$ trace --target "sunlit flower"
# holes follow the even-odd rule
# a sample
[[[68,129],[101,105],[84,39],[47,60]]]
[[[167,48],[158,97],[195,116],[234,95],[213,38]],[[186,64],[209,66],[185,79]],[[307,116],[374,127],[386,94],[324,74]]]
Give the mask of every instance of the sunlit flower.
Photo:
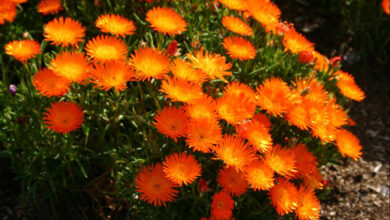
[[[272,187],[274,186],[274,171],[266,164],[265,164],[263,160],[256,159],[251,162],[246,166],[245,171],[245,176],[247,180],[253,189],[258,191],[263,190],[268,190]]]
[[[165,107],[157,113],[154,118],[155,121],[154,124],[159,132],[167,136],[168,137],[172,138],[176,141],[178,137],[182,137],[186,134],[188,122],[188,118],[183,108],[178,108],[171,106],[167,106],[169,107]]]
[[[119,61],[112,61],[110,62],[103,63],[97,64],[96,62],[93,69],[92,67],[91,73],[93,80],[92,82],[96,84],[96,87],[99,87],[107,91],[111,88],[115,88],[117,92],[125,90],[127,88],[126,83],[134,78],[134,72],[131,70],[129,65],[123,62]]]
[[[244,141],[244,140],[238,137],[228,135],[223,137],[223,138],[214,149],[215,153],[217,159],[223,160],[227,167],[233,166],[234,168],[239,170],[243,170],[244,166],[248,164],[252,160],[255,158],[255,153]]]
[[[387,15],[390,15],[390,0],[382,0],[382,1],[381,5],[384,11]]]
[[[174,153],[167,156],[166,157],[163,163],[163,170],[167,177],[169,179],[181,186],[190,184],[197,178],[201,175],[201,167],[194,157],[192,155],[184,153]]]
[[[188,125],[187,136],[186,141],[190,148],[194,150],[199,151],[206,153],[210,152],[210,148],[211,148],[221,140],[222,136],[222,130],[218,123],[217,119],[211,118],[197,118],[195,119],[191,119]]]
[[[69,52],[65,51],[65,52],[55,55],[57,56],[51,60],[49,67],[55,74],[63,78],[68,81],[74,81],[78,83],[82,83],[89,78],[90,66],[87,59],[83,53]]]
[[[246,1],[240,0],[218,0],[219,2],[223,4],[227,7],[232,10],[237,10],[242,11],[247,9],[247,6]]]
[[[281,116],[282,114],[287,112],[291,104],[292,99],[290,89],[286,83],[280,79],[272,77],[273,78],[267,78],[263,83],[263,84],[257,87],[258,97],[258,104],[261,108],[266,110],[269,114],[273,114],[275,116]]]
[[[217,111],[219,115],[229,123],[234,124],[238,123],[246,119],[253,117],[256,109],[255,96],[255,92],[248,86],[244,84],[241,84],[237,82],[233,82],[226,87],[224,92],[224,96],[218,99],[217,100]],[[234,106],[234,108],[231,107]]]
[[[298,204],[298,191],[295,186],[295,185],[285,179],[280,178],[276,180],[279,183],[272,187],[268,194],[270,199],[271,199],[271,203],[275,208],[278,214],[282,215],[282,216],[292,212],[293,211],[297,208]]]
[[[44,15],[51,14],[55,14],[59,12],[61,10],[63,10],[63,8],[61,4],[61,0],[41,0],[38,4],[38,12],[44,14]]]
[[[224,16],[222,19],[222,24],[229,30],[235,33],[246,36],[251,36],[253,35],[253,31],[251,27],[239,18],[232,16]]]
[[[117,36],[122,36],[131,35],[135,33],[136,27],[133,21],[129,20],[126,18],[116,14],[104,14],[99,16],[95,23],[98,28],[103,32],[108,33],[110,33]]]
[[[167,72],[171,71],[169,67],[171,62],[169,56],[163,51],[159,49],[147,48],[141,48],[134,51],[134,53],[131,57],[129,62],[134,68],[136,72],[136,77],[141,80],[149,80],[152,78],[160,79],[164,77]]]
[[[200,85],[185,80],[172,78],[168,77],[170,78],[168,78],[162,82],[160,91],[166,94],[166,97],[170,98],[173,101],[178,101],[188,103],[190,103],[195,100],[200,99],[205,95],[202,93],[202,89]]]
[[[115,37],[109,36],[98,36],[87,42],[85,49],[87,51],[87,55],[92,58],[95,61],[103,62],[117,60],[123,61],[126,58],[127,54],[127,47],[124,41],[121,40]]]
[[[328,58],[324,55],[319,53],[320,52],[315,51],[314,50],[313,55],[315,61],[315,65],[314,68],[320,71],[322,71],[327,72],[329,69],[329,62]]]
[[[298,33],[295,29],[292,29],[288,32],[284,33],[283,38],[283,42],[282,40],[284,47],[294,53],[298,54],[303,51],[309,52],[313,52],[314,50],[314,44],[307,40],[302,34]]]
[[[78,129],[82,124],[84,119],[84,115],[83,111],[77,104],[70,102],[55,102],[57,103],[52,103],[50,107],[45,110],[48,111],[44,113],[44,117],[43,119],[47,127],[52,130],[64,134]]]
[[[295,80],[297,81],[292,83],[295,84],[295,90],[299,95],[305,99],[303,102],[308,102],[306,101],[314,102],[323,103],[327,100],[328,94],[323,84],[320,83],[317,78],[315,78],[314,75],[311,76],[307,79],[303,78]]]
[[[296,167],[296,157],[292,149],[288,148],[283,148],[279,145],[275,145],[272,149],[266,152],[265,157],[265,163],[274,170],[278,174],[288,178],[293,177],[296,173],[297,172]]]
[[[211,215],[217,219],[229,219],[232,215],[232,211],[234,208],[234,201],[226,192],[222,191],[215,193],[212,198],[211,211]]]
[[[37,41],[31,40],[15,40],[11,42],[10,42],[5,45],[5,53],[12,56],[21,62],[25,62],[29,59],[35,57],[36,55],[41,53],[40,46],[40,45]]]
[[[191,102],[191,104],[186,105],[186,110],[191,118],[197,119],[200,118],[205,118],[212,119],[217,118],[216,108],[216,104],[215,100],[208,96],[204,96],[200,99],[197,99]]]
[[[46,41],[51,41],[51,44],[57,45],[65,47],[69,46],[76,46],[78,42],[82,42],[85,35],[85,27],[82,26],[80,22],[77,21],[70,18],[65,18],[61,17],[51,21],[44,26],[44,36]]]
[[[11,22],[15,19],[17,12],[17,7],[15,3],[10,0],[4,0],[0,2],[0,25],[5,23],[5,21],[7,21]]]
[[[323,177],[317,167],[316,169],[307,170],[305,174],[305,175],[302,176],[303,180],[303,184],[307,187],[313,189],[323,189],[324,185],[324,181]]]
[[[145,19],[150,23],[151,23],[150,27],[159,32],[173,36],[173,35],[180,34],[185,31],[186,31],[187,24],[186,22],[181,15],[172,9],[171,8],[161,7],[155,7],[147,12],[146,17]]]
[[[307,149],[306,145],[299,143],[291,148],[291,149],[296,156],[296,167],[297,173],[296,177],[303,177],[312,173],[314,169],[315,171],[317,168],[317,160],[315,156]]]
[[[344,129],[342,129],[338,131],[335,141],[336,141],[336,145],[343,156],[347,155],[348,156],[349,156],[355,160],[359,159],[361,157],[362,153],[361,151],[362,147],[358,138],[354,135],[348,131]]]
[[[32,82],[35,88],[37,89],[39,93],[45,96],[51,97],[52,96],[61,96],[65,94],[70,88],[70,82],[58,76],[48,68],[44,68],[34,75],[32,79]]]
[[[365,99],[365,95],[363,91],[361,89],[356,83],[353,76],[352,75],[347,73],[340,70],[336,73],[336,76],[338,80],[337,85],[340,90],[340,93],[349,98],[356,101],[361,101]]]
[[[170,67],[172,73],[176,78],[185,80],[190,81],[196,83],[201,83],[205,81],[206,80],[206,76],[202,71],[198,69],[194,69],[190,63],[181,59],[182,58],[179,58],[175,59]]]
[[[175,184],[166,177],[161,164],[157,163],[148,167],[144,166],[137,174],[135,181],[136,191],[141,193],[141,199],[145,201],[150,204],[154,204],[155,206],[166,205],[166,202],[174,201],[178,194],[178,190],[174,189],[177,185]]]
[[[218,178],[217,181],[220,186],[227,192],[234,196],[239,196],[243,194],[247,191],[248,185],[249,187],[248,183],[244,177],[244,174],[240,171],[237,170],[232,167],[223,167],[225,168],[219,170]]]
[[[226,37],[222,43],[227,52],[232,59],[247,60],[254,59],[256,55],[256,50],[251,42],[241,37],[234,36],[232,37]]]
[[[303,101],[292,106],[287,113],[286,117],[289,122],[299,128],[303,130],[308,130],[308,129],[310,125],[310,114],[309,110],[315,105],[317,104],[316,102],[312,102],[308,100],[307,101]]]
[[[226,63],[226,58],[223,56],[219,54],[214,54],[210,52],[206,51],[205,52],[203,48],[199,51],[195,51],[195,55],[189,54],[185,55],[191,60],[193,68],[197,68],[199,69],[204,73],[212,80],[216,79],[220,79],[226,82],[226,80],[223,76],[230,76],[233,74],[229,71],[232,67],[232,64],[228,63]]]
[[[296,209],[295,212],[298,217],[299,220],[315,220],[320,218],[320,216],[321,206],[319,201],[316,197],[314,191],[301,186],[298,191],[298,204]]]
[[[266,31],[275,31],[275,30],[279,23],[279,20],[281,13],[280,9],[272,2],[268,0],[246,0],[248,6],[248,10],[256,20],[260,23],[265,27]]]
[[[330,124],[335,127],[338,128],[342,127],[342,126],[347,124],[348,117],[347,112],[343,110],[342,106],[336,104],[336,100],[333,98],[326,103],[325,110],[327,113],[329,121]]]
[[[251,120],[246,126],[246,137],[248,140],[249,144],[255,147],[258,151],[262,153],[267,152],[272,146],[272,142],[273,144],[272,138],[269,132],[269,129],[264,126],[264,124],[259,121],[255,120]]]

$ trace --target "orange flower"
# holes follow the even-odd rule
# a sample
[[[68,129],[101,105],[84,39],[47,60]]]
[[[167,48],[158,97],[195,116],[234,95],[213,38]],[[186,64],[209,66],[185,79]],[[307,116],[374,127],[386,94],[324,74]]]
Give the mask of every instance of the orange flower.
[[[312,128],[311,126],[313,136],[316,137],[320,138],[322,142],[331,142],[335,139],[337,131],[336,127],[333,126],[335,125],[330,124],[329,120],[325,121],[325,122],[312,125]],[[326,112],[326,117],[328,120],[328,116]]]
[[[95,23],[96,25],[101,31],[106,33],[110,33],[114,35],[119,36],[133,35],[136,29],[136,27],[133,21],[129,20],[126,18],[116,14],[104,14],[99,16]]]
[[[192,155],[184,153],[174,153],[167,156],[166,157],[163,163],[163,170],[167,177],[169,179],[181,186],[190,184],[197,178],[201,175],[201,167],[194,157]]]
[[[247,60],[254,59],[256,55],[256,50],[251,42],[248,41],[241,37],[238,37],[234,36],[232,37],[226,37],[222,43],[227,52],[232,59],[238,58],[240,60]]]
[[[266,164],[265,164],[263,160],[256,159],[249,163],[245,170],[245,176],[247,180],[253,189],[258,191],[263,190],[268,190],[272,187],[274,186],[274,173],[272,169]]]
[[[232,167],[223,167],[225,168],[219,170],[218,179],[217,178],[218,183],[225,191],[229,193],[233,196],[239,196],[243,194],[247,191],[248,186],[248,182],[246,181],[242,172],[237,170]]]
[[[206,76],[203,72],[198,69],[196,69],[192,68],[191,63],[190,63],[179,58],[175,59],[170,67],[172,73],[176,78],[190,81],[196,83],[201,83],[205,81],[206,80]]]
[[[56,55],[56,57],[51,60],[49,68],[57,75],[63,78],[68,81],[74,81],[78,83],[82,83],[89,78],[90,66],[84,54],[75,52],[68,52],[66,51]]]
[[[382,0],[382,1],[381,5],[384,11],[387,15],[390,15],[390,0]]]
[[[178,137],[181,137],[185,135],[187,131],[188,119],[188,118],[183,108],[177,108],[172,106],[168,106],[159,111],[157,115],[156,114],[154,118],[155,120],[154,124],[159,132],[167,136],[168,137],[172,138],[176,141]]]
[[[262,24],[266,29],[266,31],[275,31],[276,28],[279,24],[279,20],[281,13],[280,9],[275,4],[268,0],[247,0],[248,10],[256,20]]]
[[[186,110],[191,118],[197,119],[200,118],[204,118],[213,119],[217,118],[216,108],[216,104],[215,100],[210,97],[206,96],[204,96],[200,99],[198,99],[191,102],[191,104],[186,105]]]
[[[163,51],[159,49],[145,48],[141,48],[134,51],[134,53],[131,57],[129,62],[135,68],[137,78],[141,80],[149,80],[153,77],[154,78],[159,79],[163,78],[165,74],[169,72],[170,60],[169,56]]]
[[[284,46],[293,53],[298,54],[303,51],[314,52],[314,48],[314,44],[307,40],[302,34],[298,33],[295,29],[291,29],[290,31],[284,33],[283,37],[283,41],[282,41]],[[314,53],[312,54],[315,55]]]
[[[309,171],[303,177],[303,184],[307,187],[313,189],[323,189],[324,185],[324,181],[322,176],[318,168],[316,168]]]
[[[37,41],[31,40],[15,40],[11,42],[10,42],[5,45],[5,53],[12,56],[21,62],[27,62],[27,60],[36,56],[36,55],[41,53],[40,46],[40,45]]]
[[[236,17],[232,16],[224,16],[222,19],[222,24],[229,30],[235,33],[245,36],[251,36],[253,35],[253,31],[251,27],[240,19]]]
[[[256,157],[254,151],[245,143],[243,139],[234,136],[228,135],[223,137],[223,138],[214,149],[215,153],[217,159],[223,160],[228,167],[232,166],[239,170],[243,170],[244,166],[248,164],[252,160]]]
[[[282,114],[287,112],[292,103],[292,98],[289,86],[285,82],[278,78],[273,77],[265,80],[261,86],[257,87],[258,97],[258,104],[261,108],[266,110],[269,114],[273,114],[275,116],[282,116]]]
[[[260,113],[256,113],[251,120],[245,120],[235,125],[235,127],[237,135],[245,139],[249,138],[247,136],[248,125],[249,126],[251,126],[252,123],[259,123],[263,125],[261,126],[264,126],[266,130],[269,130],[271,125],[271,123],[267,117],[264,114]]]
[[[93,79],[93,83],[95,83],[96,87],[100,87],[107,91],[111,88],[114,87],[117,92],[125,90],[127,88],[126,83],[134,77],[134,72],[131,70],[129,65],[123,62],[117,61],[108,62],[99,64],[95,64],[95,65],[91,72]]]
[[[360,102],[365,99],[365,95],[363,91],[361,89],[356,83],[353,76],[343,71],[339,70],[336,74],[336,76],[338,80],[337,85],[340,90],[340,93],[347,97],[347,98]]]
[[[223,4],[227,7],[232,10],[237,10],[242,11],[247,9],[247,6],[246,1],[240,0],[218,0],[219,2]]]
[[[48,68],[44,68],[37,73],[33,76],[32,82],[34,86],[38,91],[41,94],[45,96],[51,97],[52,96],[62,96],[66,93],[67,93],[70,88],[70,82],[60,77],[55,74],[50,70]]]
[[[44,113],[44,117],[43,119],[47,127],[52,130],[64,134],[76,130],[80,127],[83,122],[84,118],[84,114],[81,108],[77,104],[70,102],[57,102],[51,104],[50,108],[46,108],[47,112]]]
[[[349,156],[355,160],[356,160],[361,157],[362,153],[361,151],[362,147],[358,138],[354,135],[348,131],[344,129],[342,129],[338,131],[335,141],[338,148],[343,157],[345,157],[345,155]]]
[[[316,51],[313,51],[313,56],[315,60],[315,64],[314,68],[320,71],[322,71],[327,72],[329,69],[329,61],[326,56],[323,55]]]
[[[297,208],[298,204],[298,191],[295,186],[295,185],[285,179],[280,178],[278,179],[277,180],[278,184],[271,188],[271,189],[268,194],[270,199],[271,199],[271,203],[275,208],[278,214],[282,215],[282,216],[287,214],[290,213]]]
[[[154,30],[159,32],[173,36],[177,34],[181,34],[182,32],[186,31],[187,24],[186,22],[181,15],[174,11],[173,9],[164,7],[155,7],[147,12],[146,16],[146,20],[150,23],[151,23],[150,27]]]
[[[85,28],[81,24],[81,23],[77,21],[70,18],[65,18],[61,17],[51,21],[45,25],[44,30],[44,36],[46,41],[52,41],[51,45],[52,44],[61,46],[66,47],[70,45],[72,46],[76,46],[78,42],[82,42],[85,35]]]
[[[326,100],[328,95],[327,92],[324,87],[314,76],[315,75],[311,75],[308,79],[304,79],[304,78],[296,80],[295,85],[296,86],[295,90],[300,96],[305,98],[307,100],[303,101],[304,102],[308,101],[315,102],[324,103]]]
[[[115,37],[109,36],[98,36],[90,40],[86,45],[85,50],[87,51],[87,55],[92,58],[96,61],[104,62],[109,61],[117,60],[121,60],[121,61],[125,59],[127,55],[127,47],[124,41],[121,40]]]
[[[327,113],[329,120],[330,124],[336,128],[339,128],[347,124],[348,116],[347,114],[340,105],[336,104],[336,100],[333,98],[326,103],[325,110]]]
[[[13,1],[9,0],[4,0],[0,2],[0,25],[5,23],[6,20],[10,22],[11,22],[15,19],[17,12],[17,7],[15,3]]]
[[[246,126],[246,138],[247,138],[250,145],[252,145],[261,153],[267,152],[272,146],[272,138],[270,134],[269,133],[269,129],[264,126],[264,124],[259,121],[255,120],[250,121]]]
[[[200,85],[185,80],[172,78],[168,77],[170,78],[168,78],[162,82],[160,91],[167,94],[165,96],[169,98],[173,101],[177,101],[181,102],[190,103],[194,101],[195,100],[200,99],[205,95],[202,93],[202,89]]]
[[[265,157],[265,163],[270,167],[277,173],[283,176],[288,178],[293,177],[296,173],[297,172],[296,167],[296,157],[292,149],[283,148],[279,145],[275,145],[272,149],[266,152]]]
[[[63,8],[61,4],[61,0],[41,0],[38,4],[38,12],[43,14],[44,15],[51,14],[55,14],[59,12],[61,10],[63,10]]]
[[[296,177],[303,177],[311,173],[312,173],[312,171],[317,169],[317,160],[315,156],[307,149],[306,145],[300,143],[290,149],[295,153],[296,157],[296,167],[297,173]]]
[[[228,122],[232,124],[236,124],[246,119],[252,118],[256,110],[255,97],[255,92],[248,86],[244,84],[241,84],[237,82],[230,83],[225,89],[224,96],[217,100],[217,110],[219,115]],[[231,107],[234,106],[234,108]]]
[[[222,136],[222,130],[218,123],[217,119],[211,118],[198,118],[190,120],[188,126],[187,137],[186,141],[190,148],[193,148],[193,150],[200,151],[206,153],[210,152],[210,148],[211,148],[221,140]]]
[[[232,64],[228,63],[226,63],[226,59],[225,57],[218,54],[214,54],[210,52],[206,51],[204,51],[203,47],[200,51],[195,51],[195,56],[191,54],[188,53],[186,56],[190,59],[194,68],[198,68],[212,80],[217,79],[217,78],[222,80],[222,81],[226,82],[226,80],[223,76],[230,76],[233,74],[232,73],[228,71],[232,68]]]
[[[303,187],[300,187],[298,191],[298,204],[296,209],[295,212],[298,217],[299,220],[315,220],[320,218],[320,212],[321,208],[319,200],[317,199],[313,190],[311,189],[307,189]]]
[[[309,110],[315,106],[319,106],[323,104],[318,104],[315,102],[303,99],[306,101],[303,101],[292,106],[289,110],[286,117],[289,122],[299,128],[303,130],[307,130],[310,125],[310,114]]]
[[[178,186],[165,177],[161,163],[157,163],[148,167],[144,166],[137,174],[135,181],[136,191],[141,193],[141,199],[145,201],[150,204],[154,204],[155,206],[166,205],[166,202],[174,201],[179,191],[173,188]]]
[[[223,191],[221,191],[214,194],[212,199],[211,210],[211,215],[217,219],[230,219],[232,215],[232,211],[234,208],[234,201],[228,194]]]

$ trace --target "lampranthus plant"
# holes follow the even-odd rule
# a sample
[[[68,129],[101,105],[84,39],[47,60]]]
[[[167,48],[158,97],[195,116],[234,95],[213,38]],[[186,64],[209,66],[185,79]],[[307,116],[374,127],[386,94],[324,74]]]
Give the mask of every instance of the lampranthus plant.
[[[56,102],[51,105],[44,114],[44,120],[48,128],[56,132],[59,132],[64,134],[75,130],[79,128],[83,122],[84,118],[84,114],[81,108],[77,104],[70,102]]]
[[[174,153],[165,157],[165,161],[163,163],[163,170],[166,175],[166,177],[175,183],[181,186],[190,184],[197,178],[201,175],[201,167],[194,157],[192,155],[184,153]]]
[[[160,7],[156,7],[158,8],[154,8],[147,12],[146,16],[146,20],[150,23],[150,25],[154,30],[165,34],[174,35],[180,34],[185,31],[186,31],[187,24],[183,17],[174,10],[170,8]]]
[[[82,26],[80,22],[69,18],[60,17],[51,21],[45,25],[44,30],[44,34],[45,40],[49,41],[55,45],[60,45],[64,47],[71,46],[76,46],[79,42],[83,41],[83,37],[85,36],[85,27]]]
[[[123,36],[130,35],[134,34],[134,33],[136,29],[134,22],[126,18],[119,15],[111,14],[105,14],[100,16],[99,17],[95,23],[98,28],[103,32],[108,33],[110,33],[117,36]]]
[[[26,62],[27,60],[32,58],[41,53],[40,46],[40,45],[37,41],[31,40],[17,40],[10,42],[5,45],[5,53],[13,57],[21,62]]]
[[[142,167],[137,176],[135,180],[136,190],[141,193],[141,199],[145,200],[148,203],[152,204],[156,206],[166,205],[166,203],[175,200],[179,190],[174,188],[178,186],[166,177],[161,164],[157,163],[148,167]]]
[[[64,204],[84,205],[91,201],[100,218],[125,213],[132,217],[145,216],[152,218],[173,219],[186,217],[216,219],[252,219],[265,218],[276,219],[278,215],[294,215],[299,219],[320,219],[320,204],[317,196],[326,185],[318,167],[346,155],[357,161],[362,156],[362,148],[357,137],[347,130],[352,125],[348,107],[351,101],[364,101],[365,95],[351,74],[341,70],[341,63],[318,52],[313,44],[290,23],[280,21],[281,11],[272,0],[220,0],[194,3],[190,1],[90,1],[77,6],[71,1],[41,0],[35,9],[21,12],[23,0],[0,0],[0,24],[5,23],[6,34],[11,40],[5,46],[5,53],[16,59],[4,59],[2,76],[0,100],[4,100],[0,122],[3,133],[0,138],[23,184],[26,201],[32,201],[37,195],[53,207],[54,212],[63,214]],[[41,17],[29,28],[20,23],[31,11]],[[18,30],[20,24],[25,31],[21,41]],[[37,33],[36,24],[44,29]]]

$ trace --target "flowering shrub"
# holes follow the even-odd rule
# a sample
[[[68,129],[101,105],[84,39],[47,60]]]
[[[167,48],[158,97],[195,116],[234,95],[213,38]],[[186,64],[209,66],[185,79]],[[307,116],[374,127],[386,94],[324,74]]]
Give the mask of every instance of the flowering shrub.
[[[316,196],[325,185],[317,166],[338,159],[340,154],[357,160],[361,155],[359,140],[347,129],[355,123],[348,116],[346,107],[351,100],[361,101],[366,97],[350,74],[341,70],[339,62],[332,62],[315,50],[314,45],[288,23],[280,21],[281,10],[269,0],[169,1],[81,1],[77,4],[73,1],[44,0],[35,2],[0,0],[0,21],[7,20],[2,28],[10,34],[2,37],[6,55],[2,59],[0,138],[4,152],[10,159],[22,186],[24,198],[40,207],[48,202],[52,209],[51,213],[64,218],[64,210],[71,210],[86,203],[93,203],[97,214],[125,212],[129,216],[174,219],[190,215],[191,219],[271,218],[277,215],[295,215],[300,219],[318,219],[320,215],[320,203]],[[23,26],[23,17],[37,18],[31,26]],[[25,11],[15,12],[17,3]],[[12,18],[6,13],[15,13]]]

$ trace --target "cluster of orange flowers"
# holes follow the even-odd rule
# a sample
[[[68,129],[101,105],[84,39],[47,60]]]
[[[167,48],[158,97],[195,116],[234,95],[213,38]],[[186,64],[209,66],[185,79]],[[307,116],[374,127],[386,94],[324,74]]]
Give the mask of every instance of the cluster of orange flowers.
[[[202,48],[181,58],[174,58],[162,49],[147,47],[138,48],[128,57],[128,49],[123,38],[136,32],[135,22],[119,15],[103,14],[94,22],[101,32],[110,34],[97,36],[85,43],[85,53],[78,49],[85,36],[85,27],[75,19],[61,17],[48,22],[44,27],[44,38],[52,44],[66,48],[52,58],[47,68],[43,68],[33,76],[32,81],[37,91],[44,96],[64,96],[74,83],[82,84],[93,83],[95,87],[107,91],[113,88],[117,92],[126,91],[128,81],[148,81],[152,78],[162,80],[160,90],[174,104],[164,107],[155,116],[155,126],[159,132],[173,139],[184,138],[189,148],[208,155],[212,154],[214,159],[223,161],[224,166],[219,172],[217,181],[223,190],[214,194],[211,206],[211,217],[217,219],[230,219],[234,208],[234,197],[244,194],[249,188],[258,191],[267,191],[272,204],[281,216],[295,211],[299,219],[319,219],[320,205],[314,193],[314,189],[323,187],[322,177],[317,167],[317,160],[304,144],[286,147],[272,142],[270,117],[281,117],[292,125],[310,132],[324,142],[335,143],[341,153],[357,160],[361,155],[361,147],[357,138],[342,127],[348,124],[349,119],[346,112],[316,78],[314,73],[308,78],[299,78],[290,86],[280,78],[270,77],[255,89],[245,84],[237,82],[228,82],[232,67],[223,55],[213,53]],[[135,179],[135,184],[142,200],[158,206],[174,200],[180,192],[175,188],[194,183],[202,172],[202,166],[190,152],[170,153],[163,162],[143,167]],[[280,9],[269,0],[218,0],[232,10],[238,10],[252,17],[265,27],[266,31],[282,35],[285,51],[304,56],[316,70],[323,71],[331,67],[328,59],[314,49],[314,45],[292,27],[280,22]],[[224,16],[221,22],[230,31],[240,36],[226,37],[222,44],[231,58],[243,61],[256,58],[256,48],[247,38],[254,34],[252,28],[242,19],[232,16]],[[44,120],[49,129],[64,134],[75,130],[83,124],[84,111],[74,102],[56,102],[44,114]],[[181,15],[171,8],[156,7],[146,12],[146,19],[153,30],[172,36],[179,35],[187,29],[187,23]],[[8,54],[23,63],[41,53],[39,43],[33,40],[22,40],[8,43],[5,48]],[[366,97],[351,75],[340,70],[335,75],[340,92],[350,99],[361,101]],[[203,93],[202,83],[219,78],[227,84],[221,97],[214,98]],[[42,14],[55,13],[62,9],[60,1],[43,0],[38,7]],[[221,120],[235,126],[235,134],[222,134]],[[289,180],[300,179],[304,182],[298,188]]]

